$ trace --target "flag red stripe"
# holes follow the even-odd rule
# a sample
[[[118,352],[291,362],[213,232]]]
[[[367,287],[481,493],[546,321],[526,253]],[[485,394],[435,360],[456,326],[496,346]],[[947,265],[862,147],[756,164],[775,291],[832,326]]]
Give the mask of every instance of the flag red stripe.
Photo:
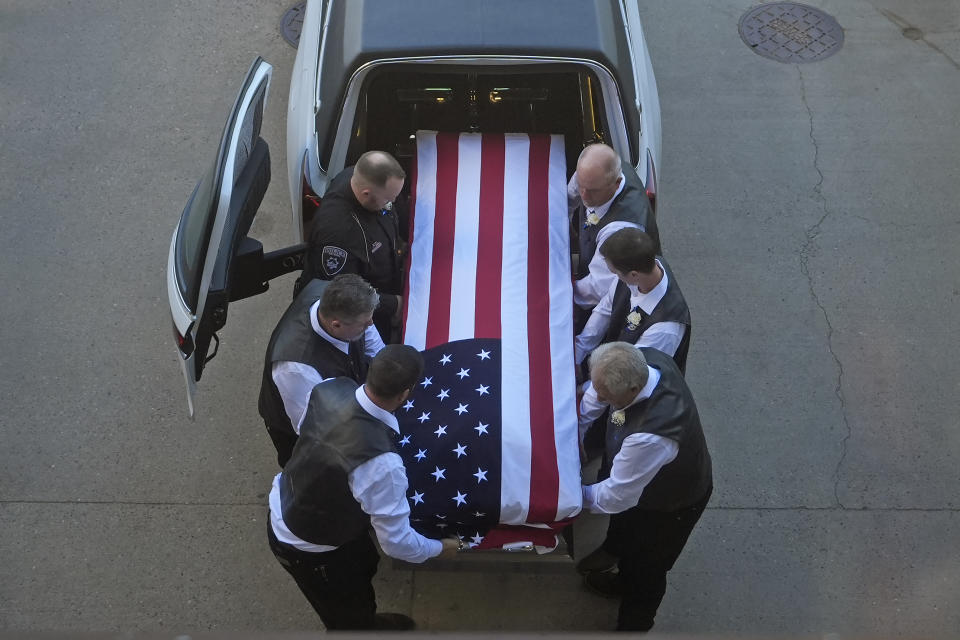
[[[557,467],[557,455],[553,427],[554,423],[550,341],[549,222],[549,171],[550,139],[549,135],[530,135],[530,146],[528,186],[528,248],[527,319],[531,441],[531,469],[529,510],[527,521],[532,522],[550,522],[556,518],[559,493],[559,473]]]
[[[447,133],[440,133],[436,135],[437,159],[436,184],[436,197],[429,308],[426,335],[426,350],[449,341],[452,274],[458,178],[459,134]]]
[[[501,338],[501,299],[502,245],[505,156],[505,137],[501,134],[483,134],[481,146],[481,165],[477,261],[475,327],[475,338]]]

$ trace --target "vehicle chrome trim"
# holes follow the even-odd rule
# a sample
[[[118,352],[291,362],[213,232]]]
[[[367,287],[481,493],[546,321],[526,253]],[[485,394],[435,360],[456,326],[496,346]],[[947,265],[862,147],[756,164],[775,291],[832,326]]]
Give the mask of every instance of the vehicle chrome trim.
[[[326,49],[328,28],[330,21],[330,15],[332,10],[333,0],[327,0],[326,9],[321,28],[319,52],[317,56],[316,65],[317,73],[314,74],[315,89],[314,93],[315,97],[314,104],[314,116],[318,112],[321,105],[320,92],[320,70],[322,67],[322,62]]]
[[[637,90],[641,104],[642,113],[639,113],[638,133],[640,142],[637,159],[637,175],[644,175],[647,160],[643,152],[644,147],[650,150],[655,165],[659,166],[662,140],[661,121],[661,113],[655,77],[649,56],[648,45],[644,31],[638,3],[630,0],[624,2],[627,13],[627,23],[634,56],[640,56],[632,61]]]
[[[193,365],[193,361],[195,357],[195,352],[187,358],[183,358],[178,349],[176,349],[177,353],[182,357],[178,358],[183,376],[186,386],[186,391],[188,407],[188,416],[191,420],[195,420],[195,407],[194,400],[196,393],[196,386],[197,384],[192,372]]]
[[[168,300],[172,319],[175,329],[181,336],[187,335],[195,318],[190,312],[180,290],[175,271],[176,267],[175,254],[179,226],[174,231],[168,256],[167,279]],[[174,346],[181,371],[185,382],[188,407],[188,415],[191,420],[195,417],[194,397],[196,392],[196,381],[192,372],[195,349],[186,357],[177,345]]]
[[[640,99],[640,79],[637,68],[637,62],[630,23],[628,19],[624,0],[619,0],[621,17],[627,42],[628,50],[631,61],[631,70],[634,82],[634,101],[638,114],[642,114],[642,107]],[[637,128],[642,131],[642,127]]]
[[[176,276],[176,243],[179,228],[179,224],[173,234],[168,254],[167,273],[167,281],[168,301],[172,319],[180,335],[185,335],[191,324],[195,319],[182,295]]]

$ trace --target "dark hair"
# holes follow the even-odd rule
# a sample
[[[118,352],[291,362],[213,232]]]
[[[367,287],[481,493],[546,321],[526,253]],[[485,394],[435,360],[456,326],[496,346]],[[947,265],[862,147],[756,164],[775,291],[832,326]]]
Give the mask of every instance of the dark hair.
[[[372,393],[380,397],[389,398],[395,397],[405,391],[414,387],[422,375],[424,364],[423,358],[419,351],[409,345],[389,344],[378,352],[371,362],[366,380],[366,384]]]
[[[633,227],[626,227],[615,232],[608,237],[599,248],[600,253],[617,270],[624,273],[635,271],[647,274],[654,270],[655,264],[656,247],[651,237],[640,229]]]
[[[355,274],[341,274],[334,278],[326,287],[323,292],[318,310],[321,315],[328,319],[352,320],[360,316],[372,313],[379,303],[379,295],[375,289],[361,277]]]
[[[358,159],[353,172],[364,181],[375,187],[381,188],[385,186],[389,178],[405,179],[406,175],[403,169],[396,159],[388,153],[381,151],[367,151]]]

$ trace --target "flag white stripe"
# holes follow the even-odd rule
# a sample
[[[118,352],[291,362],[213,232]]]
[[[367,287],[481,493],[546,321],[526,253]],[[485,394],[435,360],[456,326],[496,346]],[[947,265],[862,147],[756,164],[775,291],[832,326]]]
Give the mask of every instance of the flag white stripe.
[[[477,271],[480,183],[481,173],[481,134],[460,134],[459,141],[455,231],[451,280],[449,341],[472,339],[475,334],[476,283]]]
[[[504,207],[502,235],[503,249],[501,284],[501,328],[502,370],[510,375],[509,384],[503,384],[501,391],[502,414],[505,426],[502,431],[501,486],[501,522],[507,524],[523,524],[529,511],[531,449],[529,401],[529,368],[527,330],[527,271],[529,139],[524,135],[507,135],[505,142]]]
[[[548,197],[550,221],[549,241],[550,323],[551,378],[554,406],[554,434],[559,474],[559,484],[557,520],[562,520],[577,514],[581,507],[582,495],[579,475],[563,471],[579,468],[579,453],[576,436],[578,429],[576,414],[576,383],[572,366],[573,356],[571,301],[573,295],[569,261],[570,254],[567,209],[565,157],[563,136],[551,136]]]
[[[417,147],[417,177],[413,242],[410,266],[406,324],[404,342],[422,351],[425,347],[430,294],[432,263],[432,251],[434,235],[434,221],[436,205],[436,183],[437,161],[436,132],[422,132],[418,134]]]

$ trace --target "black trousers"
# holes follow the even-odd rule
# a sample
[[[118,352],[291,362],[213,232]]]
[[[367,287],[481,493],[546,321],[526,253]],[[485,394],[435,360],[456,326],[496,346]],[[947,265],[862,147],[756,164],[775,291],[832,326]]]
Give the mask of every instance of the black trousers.
[[[267,431],[276,448],[278,465],[283,468],[290,458],[294,447],[298,439],[298,435],[291,430],[271,429],[268,425]]]
[[[636,507],[621,513],[611,515],[606,539],[602,545],[605,550],[620,558],[618,566],[622,585],[624,590],[618,612],[617,631],[647,631],[653,627],[655,615],[666,591],[666,576],[679,556],[710,498],[712,487],[701,500],[690,506],[671,512],[662,512],[642,510]]]
[[[267,523],[269,544],[272,551],[286,571],[291,575],[328,630],[373,629],[376,605],[372,579],[376,572],[380,558],[375,546],[367,533],[329,552],[307,552],[278,541],[275,535],[268,514]]]

